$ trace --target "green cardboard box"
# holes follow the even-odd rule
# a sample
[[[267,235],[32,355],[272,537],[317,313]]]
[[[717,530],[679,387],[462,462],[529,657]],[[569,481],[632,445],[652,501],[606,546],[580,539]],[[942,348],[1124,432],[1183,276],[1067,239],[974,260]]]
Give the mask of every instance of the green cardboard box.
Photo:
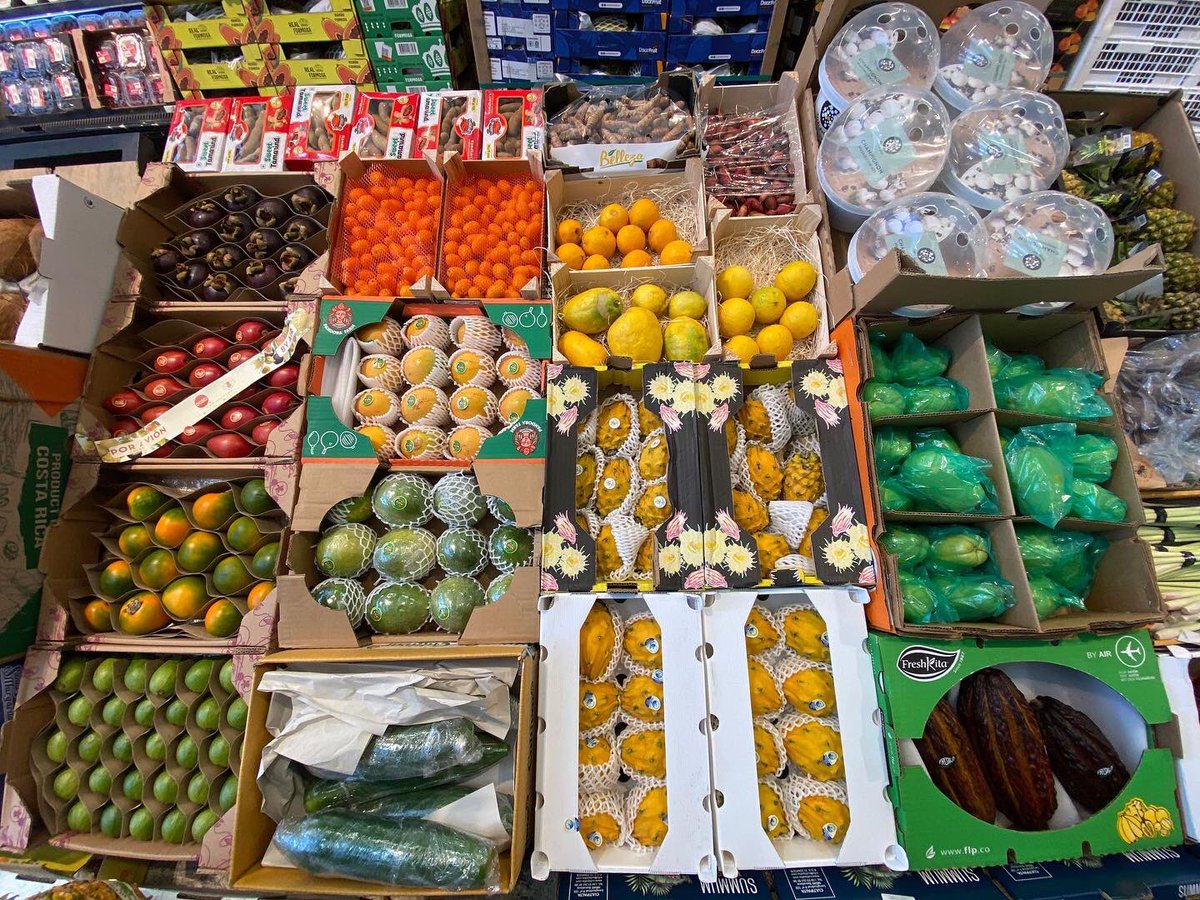
[[[872,634],[870,641],[876,673],[891,780],[889,791],[896,813],[898,834],[912,869],[1028,863],[1167,846],[1183,842],[1183,833],[1177,804],[1173,752],[1156,739],[1155,725],[1168,732],[1172,716],[1148,631],[1132,631],[1109,636],[1083,635],[1056,643],[1028,641],[930,641]],[[957,688],[964,678],[986,667],[1000,667],[1029,699],[1050,695],[1090,717],[1113,744],[1130,778],[1113,802],[1089,816],[1069,798],[1056,778],[1057,809],[1046,831],[1020,831],[977,819],[952,802],[931,780],[911,741],[921,737],[932,709],[944,695],[955,701]]]

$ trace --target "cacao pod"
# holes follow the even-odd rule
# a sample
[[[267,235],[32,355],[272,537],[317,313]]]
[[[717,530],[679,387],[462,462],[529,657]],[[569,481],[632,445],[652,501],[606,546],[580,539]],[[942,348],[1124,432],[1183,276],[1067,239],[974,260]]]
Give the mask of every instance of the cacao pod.
[[[1108,805],[1126,785],[1130,776],[1113,746],[1088,716],[1053,697],[1041,696],[1032,701],[1053,771],[1070,797],[1085,810],[1094,813]]]
[[[955,804],[971,815],[989,823],[994,822],[996,813],[995,801],[974,749],[958,717],[947,698],[943,697],[931,711],[922,737],[914,742],[933,783]]]
[[[1054,779],[1044,741],[1035,715],[1028,701],[1007,675],[999,669],[985,668],[965,678],[959,688],[958,713],[976,749],[984,774],[992,786],[997,808],[1007,816],[1018,829],[1029,831],[1044,830],[1057,807]]]

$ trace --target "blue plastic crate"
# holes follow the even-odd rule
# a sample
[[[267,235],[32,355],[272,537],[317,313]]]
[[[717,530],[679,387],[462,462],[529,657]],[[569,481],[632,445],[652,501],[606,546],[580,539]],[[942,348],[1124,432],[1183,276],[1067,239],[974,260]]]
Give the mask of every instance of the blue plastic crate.
[[[769,17],[774,11],[776,0],[670,0],[669,12],[672,17],[692,16],[698,18],[717,18],[731,16],[753,17],[765,15]]]
[[[597,16],[612,15],[624,15],[628,17],[636,30],[650,32],[664,32],[664,14],[659,12],[651,13],[626,13],[620,14],[604,11],[595,13],[584,13],[594,20]],[[580,10],[571,10],[553,9],[553,25],[555,29],[580,29]]]
[[[572,75],[586,75],[590,83],[603,83],[607,80],[602,76],[595,76],[591,74],[593,67],[614,61],[609,59],[582,59],[574,58],[556,58],[554,69],[556,73]],[[657,60],[644,60],[637,63],[635,68],[629,74],[615,77],[611,80],[618,80],[629,77],[640,77],[653,78],[659,75],[659,64]]]
[[[610,32],[584,31],[555,28],[553,44],[555,56],[565,60],[574,59],[587,59],[609,61],[661,61],[666,51],[666,35],[662,33],[642,32]]]
[[[669,5],[669,0],[551,0],[553,9],[578,11],[590,13],[633,14],[652,12],[666,12]]]
[[[764,32],[750,34],[734,34],[714,36],[702,35],[670,35],[667,40],[667,63],[686,65],[732,63],[760,63],[764,59],[768,35]]]
[[[708,17],[701,15],[677,15],[673,13],[668,17],[668,25],[667,30],[669,34],[692,35],[693,27],[696,20],[706,18],[711,18],[724,26],[727,21],[735,20],[739,26],[753,21],[757,29],[756,33],[767,34],[771,25],[772,13],[768,11],[753,18],[749,16],[724,16]],[[730,33],[738,33],[736,28]]]

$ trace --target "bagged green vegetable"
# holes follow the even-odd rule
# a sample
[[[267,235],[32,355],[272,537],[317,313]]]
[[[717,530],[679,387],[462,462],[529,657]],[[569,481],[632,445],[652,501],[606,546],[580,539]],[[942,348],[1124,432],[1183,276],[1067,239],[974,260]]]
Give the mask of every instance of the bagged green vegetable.
[[[935,616],[942,604],[932,583],[926,577],[902,571],[899,575],[900,590],[905,622],[911,624],[925,624],[935,621]]]
[[[1074,608],[1086,609],[1083,599],[1048,577],[1041,575],[1028,577],[1029,585],[1036,612],[1040,620],[1044,620],[1063,610]]]
[[[913,500],[898,484],[896,477],[884,479],[880,484],[880,496],[881,504],[885,510],[896,511],[907,511],[913,508]]]
[[[1096,392],[1103,383],[1103,378],[1097,374],[1077,369],[1055,369],[1038,373],[1013,377],[1002,373],[1002,377],[993,384],[998,405],[1002,409],[1059,418],[1087,420],[1106,418],[1113,414],[1108,402]]]
[[[950,362],[951,356],[949,349],[926,344],[910,332],[904,332],[892,352],[891,359],[894,380],[906,386],[920,385],[945,374]]]
[[[998,373],[993,374],[993,381],[1002,379],[1015,378],[1037,374],[1045,371],[1046,367],[1045,362],[1038,356],[1031,354],[1021,354],[1010,357]]]
[[[877,476],[882,479],[890,477],[898,471],[903,461],[914,448],[908,432],[903,429],[892,427],[882,427],[875,430],[873,438],[874,453]]]
[[[1100,534],[1081,534],[1081,538],[1078,542],[1079,552],[1068,558],[1049,576],[1072,592],[1084,598],[1090,594],[1100,562],[1107,552],[1109,544]]]
[[[870,352],[873,370],[873,380],[884,383],[893,382],[894,377],[891,359],[881,345],[881,340],[876,340],[873,334],[870,343]]]
[[[1039,526],[1023,525],[1016,528],[1016,539],[1026,572],[1031,578],[1044,576],[1056,581],[1072,593],[1084,598],[1088,595],[1100,560],[1109,546],[1103,537],[1089,533],[1047,529]]]
[[[389,780],[430,775],[452,766],[472,764],[483,757],[483,745],[470,720],[460,717],[452,719],[415,725],[389,726],[383,734],[370,740],[352,776],[360,780],[376,779]]]
[[[294,865],[313,874],[338,876],[387,885],[448,890],[475,890],[499,886],[498,851],[490,841],[427,820],[415,819],[396,821],[347,810],[330,809],[280,823],[275,832],[274,843]]]
[[[926,427],[911,431],[911,442],[913,447],[927,446],[938,447],[953,453],[961,453],[961,447],[951,434],[946,429],[939,427]]]
[[[883,417],[904,415],[905,409],[905,396],[893,385],[880,382],[873,379],[866,382],[862,389],[862,400],[867,404],[870,420],[875,420]]]
[[[377,816],[393,821],[424,818],[474,792],[478,788],[456,784],[379,799],[348,807],[354,811]],[[506,831],[511,834],[512,828],[513,806],[512,797],[502,793],[496,793],[497,808]]]
[[[1076,436],[1072,455],[1075,478],[1099,484],[1108,481],[1112,476],[1113,465],[1118,457],[1118,448],[1115,442],[1106,436],[1093,434],[1080,434]]]
[[[920,385],[908,388],[905,392],[905,412],[912,415],[930,413],[949,412],[965,410],[969,404],[969,394],[965,386],[955,380],[939,377],[927,381]]]
[[[1002,451],[1002,453],[1006,451],[1008,444],[1016,434],[1015,430],[1005,427],[999,427],[999,439]]]
[[[922,447],[913,451],[903,463],[900,473],[895,477],[896,485],[914,501],[914,508],[930,511],[941,511],[961,514],[972,513],[997,514],[999,510],[994,486],[988,474],[991,464],[986,460],[950,452],[938,447]]]
[[[963,574],[978,570],[992,561],[991,539],[980,529],[957,525],[945,527],[933,527],[926,529],[929,546],[924,565],[929,573],[941,575]],[[994,571],[994,565],[988,569]]]
[[[1125,518],[1127,507],[1126,503],[1114,493],[1096,484],[1078,479],[1070,483],[1071,500],[1070,515],[1076,517],[1093,521],[1120,522]]]
[[[897,524],[892,524],[880,538],[881,543],[886,551],[894,557],[899,568],[911,570],[922,564],[925,560],[930,548],[930,541],[918,530]]]
[[[995,575],[968,574],[952,576],[932,576],[932,583],[944,601],[947,614],[955,617],[952,621],[979,621],[993,619],[1001,615],[1015,604],[1014,586],[1006,580]]]
[[[1005,447],[1004,455],[1014,501],[1018,514],[1031,517],[1040,523],[1052,528],[1067,514],[1071,504],[1071,495],[1067,488],[1073,477],[1072,451],[1074,447],[1075,424],[1062,423],[1021,428]]]
[[[994,346],[990,340],[985,338],[984,342],[986,355],[990,378],[994,380],[998,375],[1011,360],[1011,356],[1003,351]]]

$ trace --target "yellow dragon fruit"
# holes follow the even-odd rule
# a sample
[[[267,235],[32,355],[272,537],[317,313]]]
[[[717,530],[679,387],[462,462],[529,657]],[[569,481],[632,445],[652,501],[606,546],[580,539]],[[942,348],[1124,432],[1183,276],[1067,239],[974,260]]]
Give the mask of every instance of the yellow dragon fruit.
[[[594,681],[600,678],[609,667],[616,649],[617,634],[611,611],[601,602],[595,602],[584,621],[579,633],[580,649],[580,674],[585,680]]]

